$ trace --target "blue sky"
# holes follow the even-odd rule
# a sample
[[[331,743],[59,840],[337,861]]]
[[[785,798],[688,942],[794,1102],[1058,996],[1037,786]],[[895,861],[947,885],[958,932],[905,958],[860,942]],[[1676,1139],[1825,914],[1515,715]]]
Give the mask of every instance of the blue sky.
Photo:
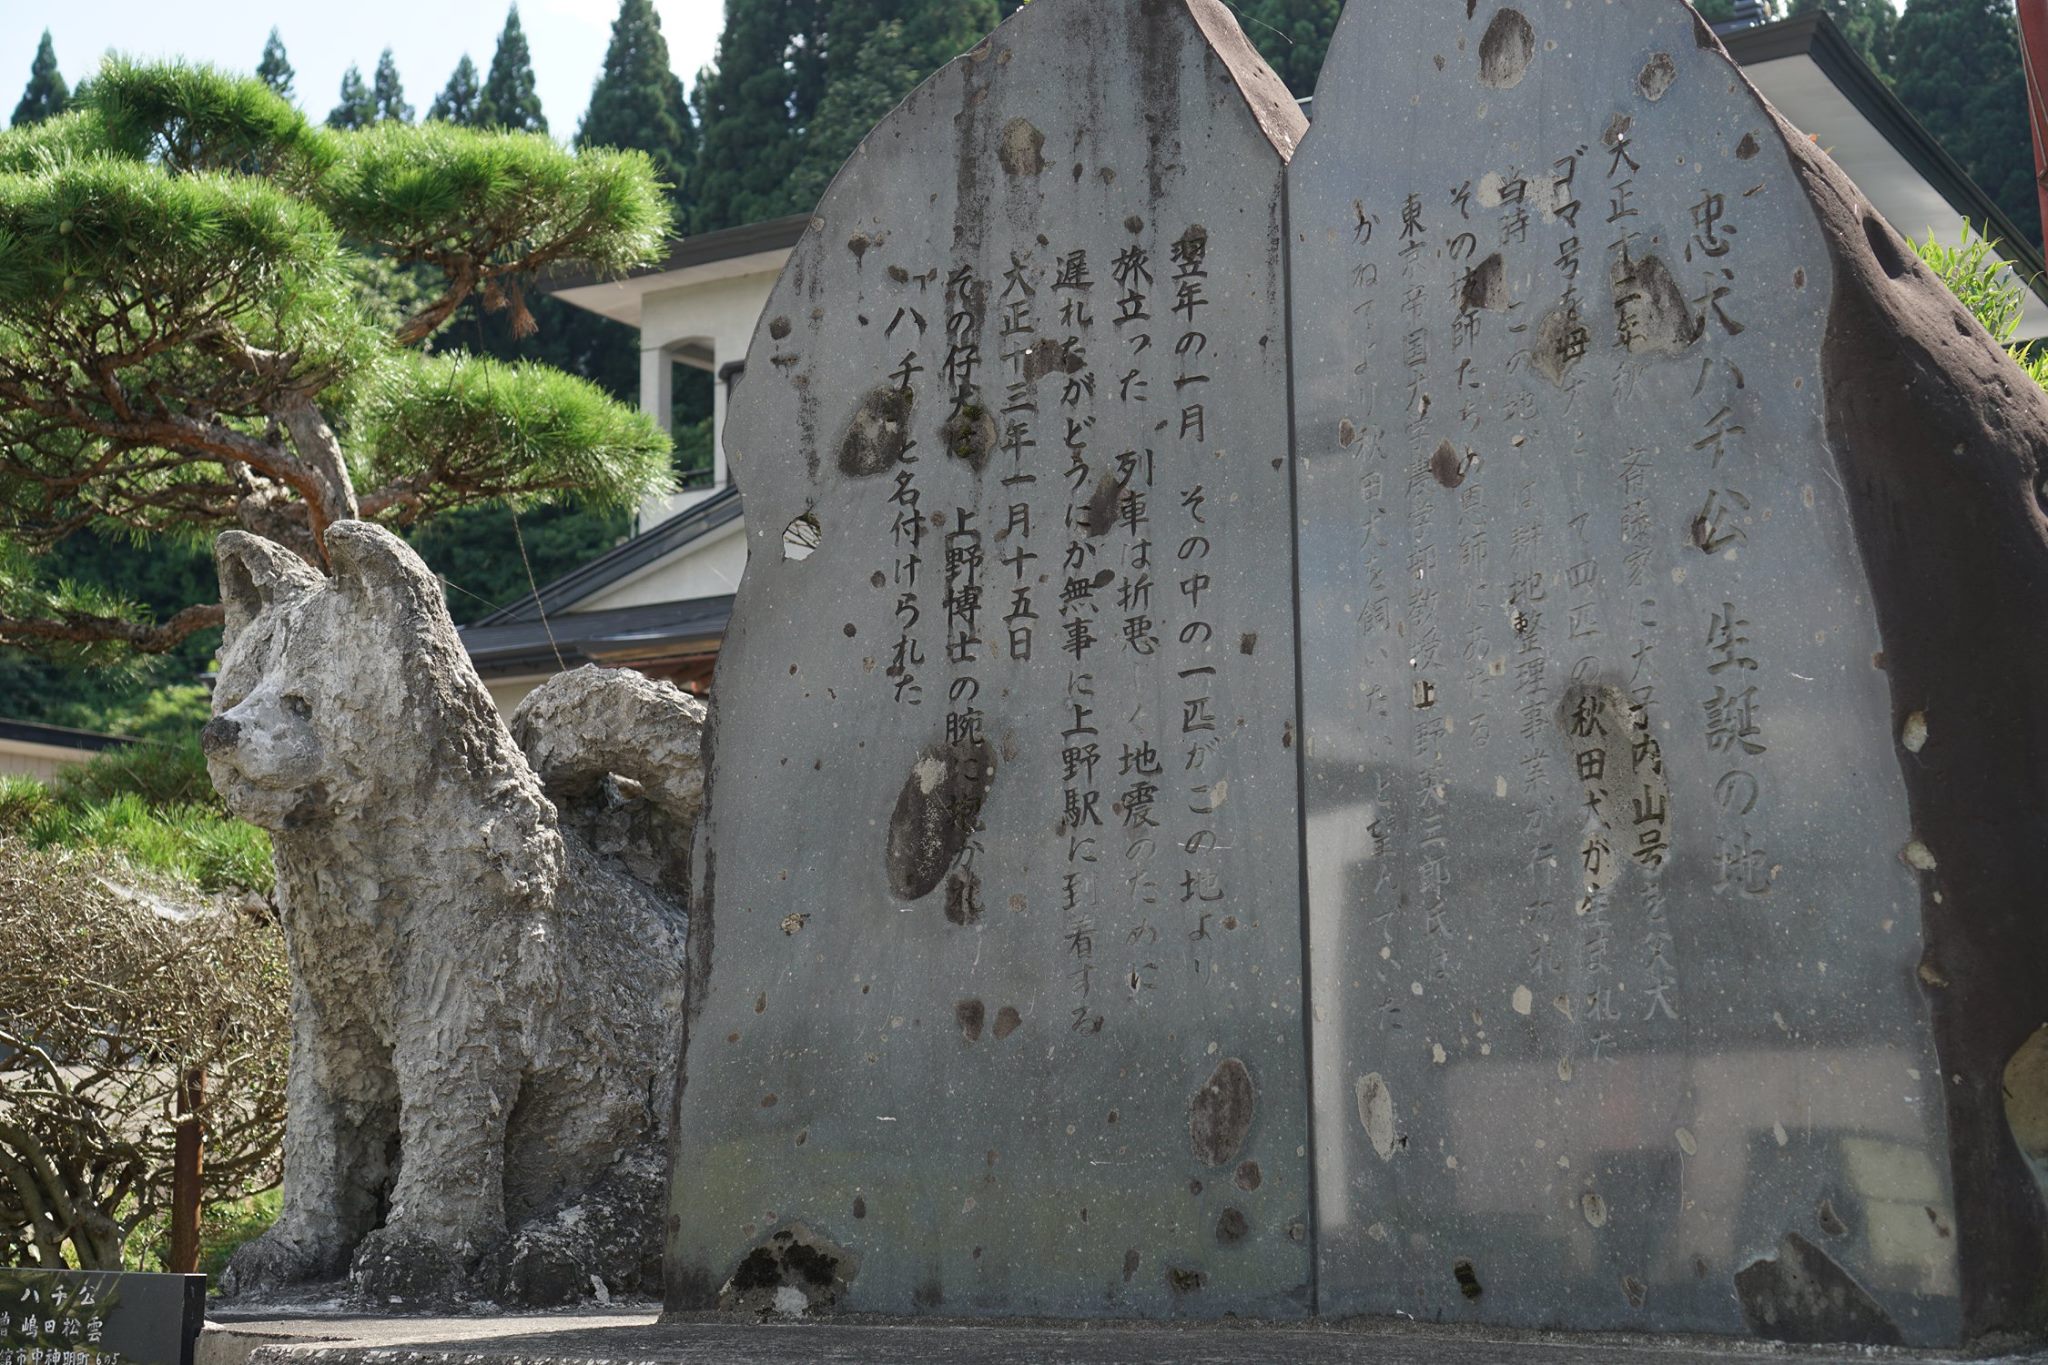
[[[42,30],[50,29],[63,75],[72,83],[95,67],[110,47],[135,56],[183,56],[243,70],[253,69],[271,26],[277,25],[296,73],[294,97],[316,119],[336,104],[341,76],[352,61],[369,77],[384,46],[392,46],[408,100],[423,113],[466,50],[481,71],[487,68],[507,7],[502,0],[345,0],[341,3],[295,4],[287,0],[0,0],[0,122],[18,101]],[[522,0],[519,11],[529,39],[540,98],[553,135],[572,136],[602,62],[618,0]],[[689,88],[699,67],[712,63],[723,16],[723,0],[655,0],[673,65]]]

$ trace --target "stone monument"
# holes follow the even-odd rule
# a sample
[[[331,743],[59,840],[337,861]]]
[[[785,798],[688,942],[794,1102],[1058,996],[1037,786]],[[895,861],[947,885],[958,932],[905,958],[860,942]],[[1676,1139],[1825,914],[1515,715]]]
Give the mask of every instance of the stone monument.
[[[721,657],[698,902],[710,933],[696,933],[667,1283],[672,1308],[777,1301],[887,1313],[1300,1315],[1308,1310],[1310,1255],[1281,192],[1285,159],[1304,125],[1292,99],[1215,0],[1038,0],[927,82],[869,136],[829,189],[768,304],[724,435],[748,500],[750,561]]]
[[[748,494],[752,554],[718,676],[669,1235],[669,1306],[968,1314],[1349,1316],[1925,1345],[2041,1326],[2048,1119],[2045,821],[2048,404],[1813,144],[1778,119],[1683,3],[1348,6],[1306,131],[1222,9],[1206,0],[1037,0],[888,117],[834,182],[767,307],[726,436]]]
[[[1349,6],[1318,84],[1315,122],[1289,172],[1316,1179],[1320,1310],[1539,1326],[1749,1332],[1789,1339],[1929,1343],[2013,1327],[2042,1310],[2044,1206],[2009,1130],[2000,1073],[2046,1016],[2042,754],[2030,739],[2048,701],[2040,620],[2048,585],[2038,490],[2048,404],[1815,146],[1779,119],[1685,5]]]

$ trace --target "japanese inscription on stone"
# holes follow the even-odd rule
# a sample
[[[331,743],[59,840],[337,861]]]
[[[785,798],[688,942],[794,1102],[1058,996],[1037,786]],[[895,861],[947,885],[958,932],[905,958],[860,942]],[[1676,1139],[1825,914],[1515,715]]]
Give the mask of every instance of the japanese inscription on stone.
[[[827,194],[768,306],[726,436],[747,495],[752,558],[719,669],[716,749],[703,863],[712,929],[690,1029],[671,1253],[670,1302],[695,1308],[798,1288],[814,1302],[884,1312],[1298,1314],[1308,1310],[1306,1112],[1295,754],[1281,176],[1301,115],[1213,0],[1039,1],[928,83],[872,134]]]

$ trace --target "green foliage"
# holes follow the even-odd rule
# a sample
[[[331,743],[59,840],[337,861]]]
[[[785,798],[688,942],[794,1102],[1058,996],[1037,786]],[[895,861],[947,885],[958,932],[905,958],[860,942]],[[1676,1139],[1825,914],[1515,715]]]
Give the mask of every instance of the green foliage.
[[[32,125],[54,117],[64,112],[71,98],[71,93],[59,70],[50,31],[45,28],[32,64],[30,77],[21,99],[12,114],[13,126]]]
[[[701,74],[694,100],[703,127],[697,169],[690,182],[690,231],[699,232],[780,216],[812,207],[789,192],[800,151],[798,130],[808,125],[823,94],[815,46],[794,47],[795,40],[822,28],[826,0],[726,0],[726,21],[720,38],[716,66]]]
[[[644,154],[599,150],[570,156],[541,134],[506,134],[431,122],[418,128],[385,125],[337,138],[338,163],[319,188],[320,205],[350,239],[372,246],[402,264],[437,262],[458,255],[485,267],[572,258],[597,273],[621,273],[655,254],[665,237],[671,217]]]
[[[1898,96],[2011,220],[2028,242],[2040,243],[2042,226],[2033,174],[2032,147],[2016,17],[2011,0],[1910,0],[1893,34],[1893,79]]]
[[[577,135],[578,148],[604,147],[641,150],[650,157],[657,173],[672,191],[680,188],[695,156],[695,128],[681,82],[671,70],[667,46],[651,0],[623,0],[611,37],[604,64]]]
[[[716,67],[701,75],[695,98],[703,128],[697,171],[690,180],[691,230],[702,231],[808,210],[867,130],[922,80],[992,30],[1001,15],[998,0],[728,0]]]
[[[666,486],[671,454],[670,440],[650,417],[616,403],[588,382],[538,364],[507,365],[485,357],[441,355],[412,358],[387,370],[385,385],[358,417],[358,477],[368,486],[403,490],[401,519],[408,522],[488,498],[526,507],[559,492],[593,508],[630,509],[645,490]]]
[[[543,507],[516,513],[505,506],[470,507],[436,519],[407,533],[409,542],[446,585],[449,610],[457,624],[467,624],[513,602],[613,547],[629,533],[631,520],[627,511],[566,506]]]
[[[345,72],[340,86],[340,101],[330,112],[326,121],[328,128],[351,130],[369,127],[376,121],[377,111],[376,102],[357,65],[352,63]]]
[[[382,52],[373,77],[373,98],[378,122],[412,123],[415,109],[405,100],[392,49],[387,47]]]
[[[272,536],[317,560],[312,530],[349,510],[401,524],[469,503],[570,494],[604,508],[629,504],[667,480],[667,440],[634,412],[568,375],[422,361],[415,347],[465,307],[506,313],[515,333],[531,327],[522,282],[553,264],[619,273],[658,253],[670,211],[646,156],[631,152],[570,153],[539,136],[388,119],[357,131],[314,128],[262,81],[194,65],[114,62],[105,67],[84,110],[0,135],[0,642],[102,659],[109,640],[137,650],[173,650],[218,619],[216,610],[138,600],[123,580],[66,579],[39,549],[84,534],[191,542],[234,524]],[[0,688],[35,680],[13,660],[0,667]],[[353,503],[348,471],[384,479]],[[421,406],[446,401],[454,422]],[[386,111],[403,97],[385,80]]]
[[[1298,100],[1312,94],[1341,9],[1341,0],[1247,0],[1237,7],[1240,26]]]
[[[1907,239],[1915,252],[1995,339],[2002,344],[2009,341],[2021,318],[2027,288],[2008,263],[1995,253],[1996,242],[1976,234],[1966,225],[1961,243],[1952,247],[1940,241],[1930,229],[1925,240]]]
[[[1926,240],[1907,239],[1915,252],[2034,382],[2048,390],[2048,351],[2034,340],[2014,347],[2010,341],[2020,322],[2028,290],[2009,263],[1995,254],[1996,242],[1974,234],[1966,225],[1962,242],[1952,247],[1939,241],[1930,229]]]
[[[285,48],[277,28],[273,26],[265,43],[256,71],[257,77],[279,97],[287,100],[291,97],[295,72],[287,58]]]
[[[202,768],[196,779],[204,800],[156,802],[140,791],[120,789],[119,777],[143,775],[172,786],[181,760],[175,757],[157,760],[156,771],[128,756],[132,751],[122,751],[125,766],[117,765],[110,752],[63,776],[54,786],[26,778],[0,778],[0,836],[15,837],[34,849],[118,853],[137,866],[190,880],[207,891],[269,891],[274,880],[268,835],[225,814],[206,786]],[[187,785],[195,779],[186,774],[178,780]]]
[[[480,120],[480,90],[477,70],[466,52],[461,58],[447,85],[431,104],[427,117],[432,121],[442,121],[464,126],[477,126]]]
[[[510,7],[505,25],[500,35],[480,100],[479,123],[484,126],[504,130],[545,134],[548,128],[537,93],[528,43],[515,4]]]

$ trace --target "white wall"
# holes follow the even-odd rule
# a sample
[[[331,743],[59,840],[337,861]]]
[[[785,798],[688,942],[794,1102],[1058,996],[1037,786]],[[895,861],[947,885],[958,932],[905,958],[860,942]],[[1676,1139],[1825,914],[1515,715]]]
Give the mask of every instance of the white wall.
[[[91,752],[0,738],[0,776],[25,776],[47,781],[56,776],[60,769],[88,760],[93,756]]]
[[[731,477],[722,441],[726,412],[726,386],[716,382],[716,372],[732,361],[744,359],[756,326],[779,273],[781,262],[778,257],[770,267],[742,274],[696,279],[672,288],[648,291],[641,299],[642,407],[667,424],[672,391],[674,350],[687,344],[711,352],[714,383],[715,483],[722,488]],[[648,529],[706,495],[702,494],[652,499],[640,509],[640,527]]]
[[[572,612],[594,611],[735,594],[748,556],[743,517],[723,525],[677,552],[573,605]]]

